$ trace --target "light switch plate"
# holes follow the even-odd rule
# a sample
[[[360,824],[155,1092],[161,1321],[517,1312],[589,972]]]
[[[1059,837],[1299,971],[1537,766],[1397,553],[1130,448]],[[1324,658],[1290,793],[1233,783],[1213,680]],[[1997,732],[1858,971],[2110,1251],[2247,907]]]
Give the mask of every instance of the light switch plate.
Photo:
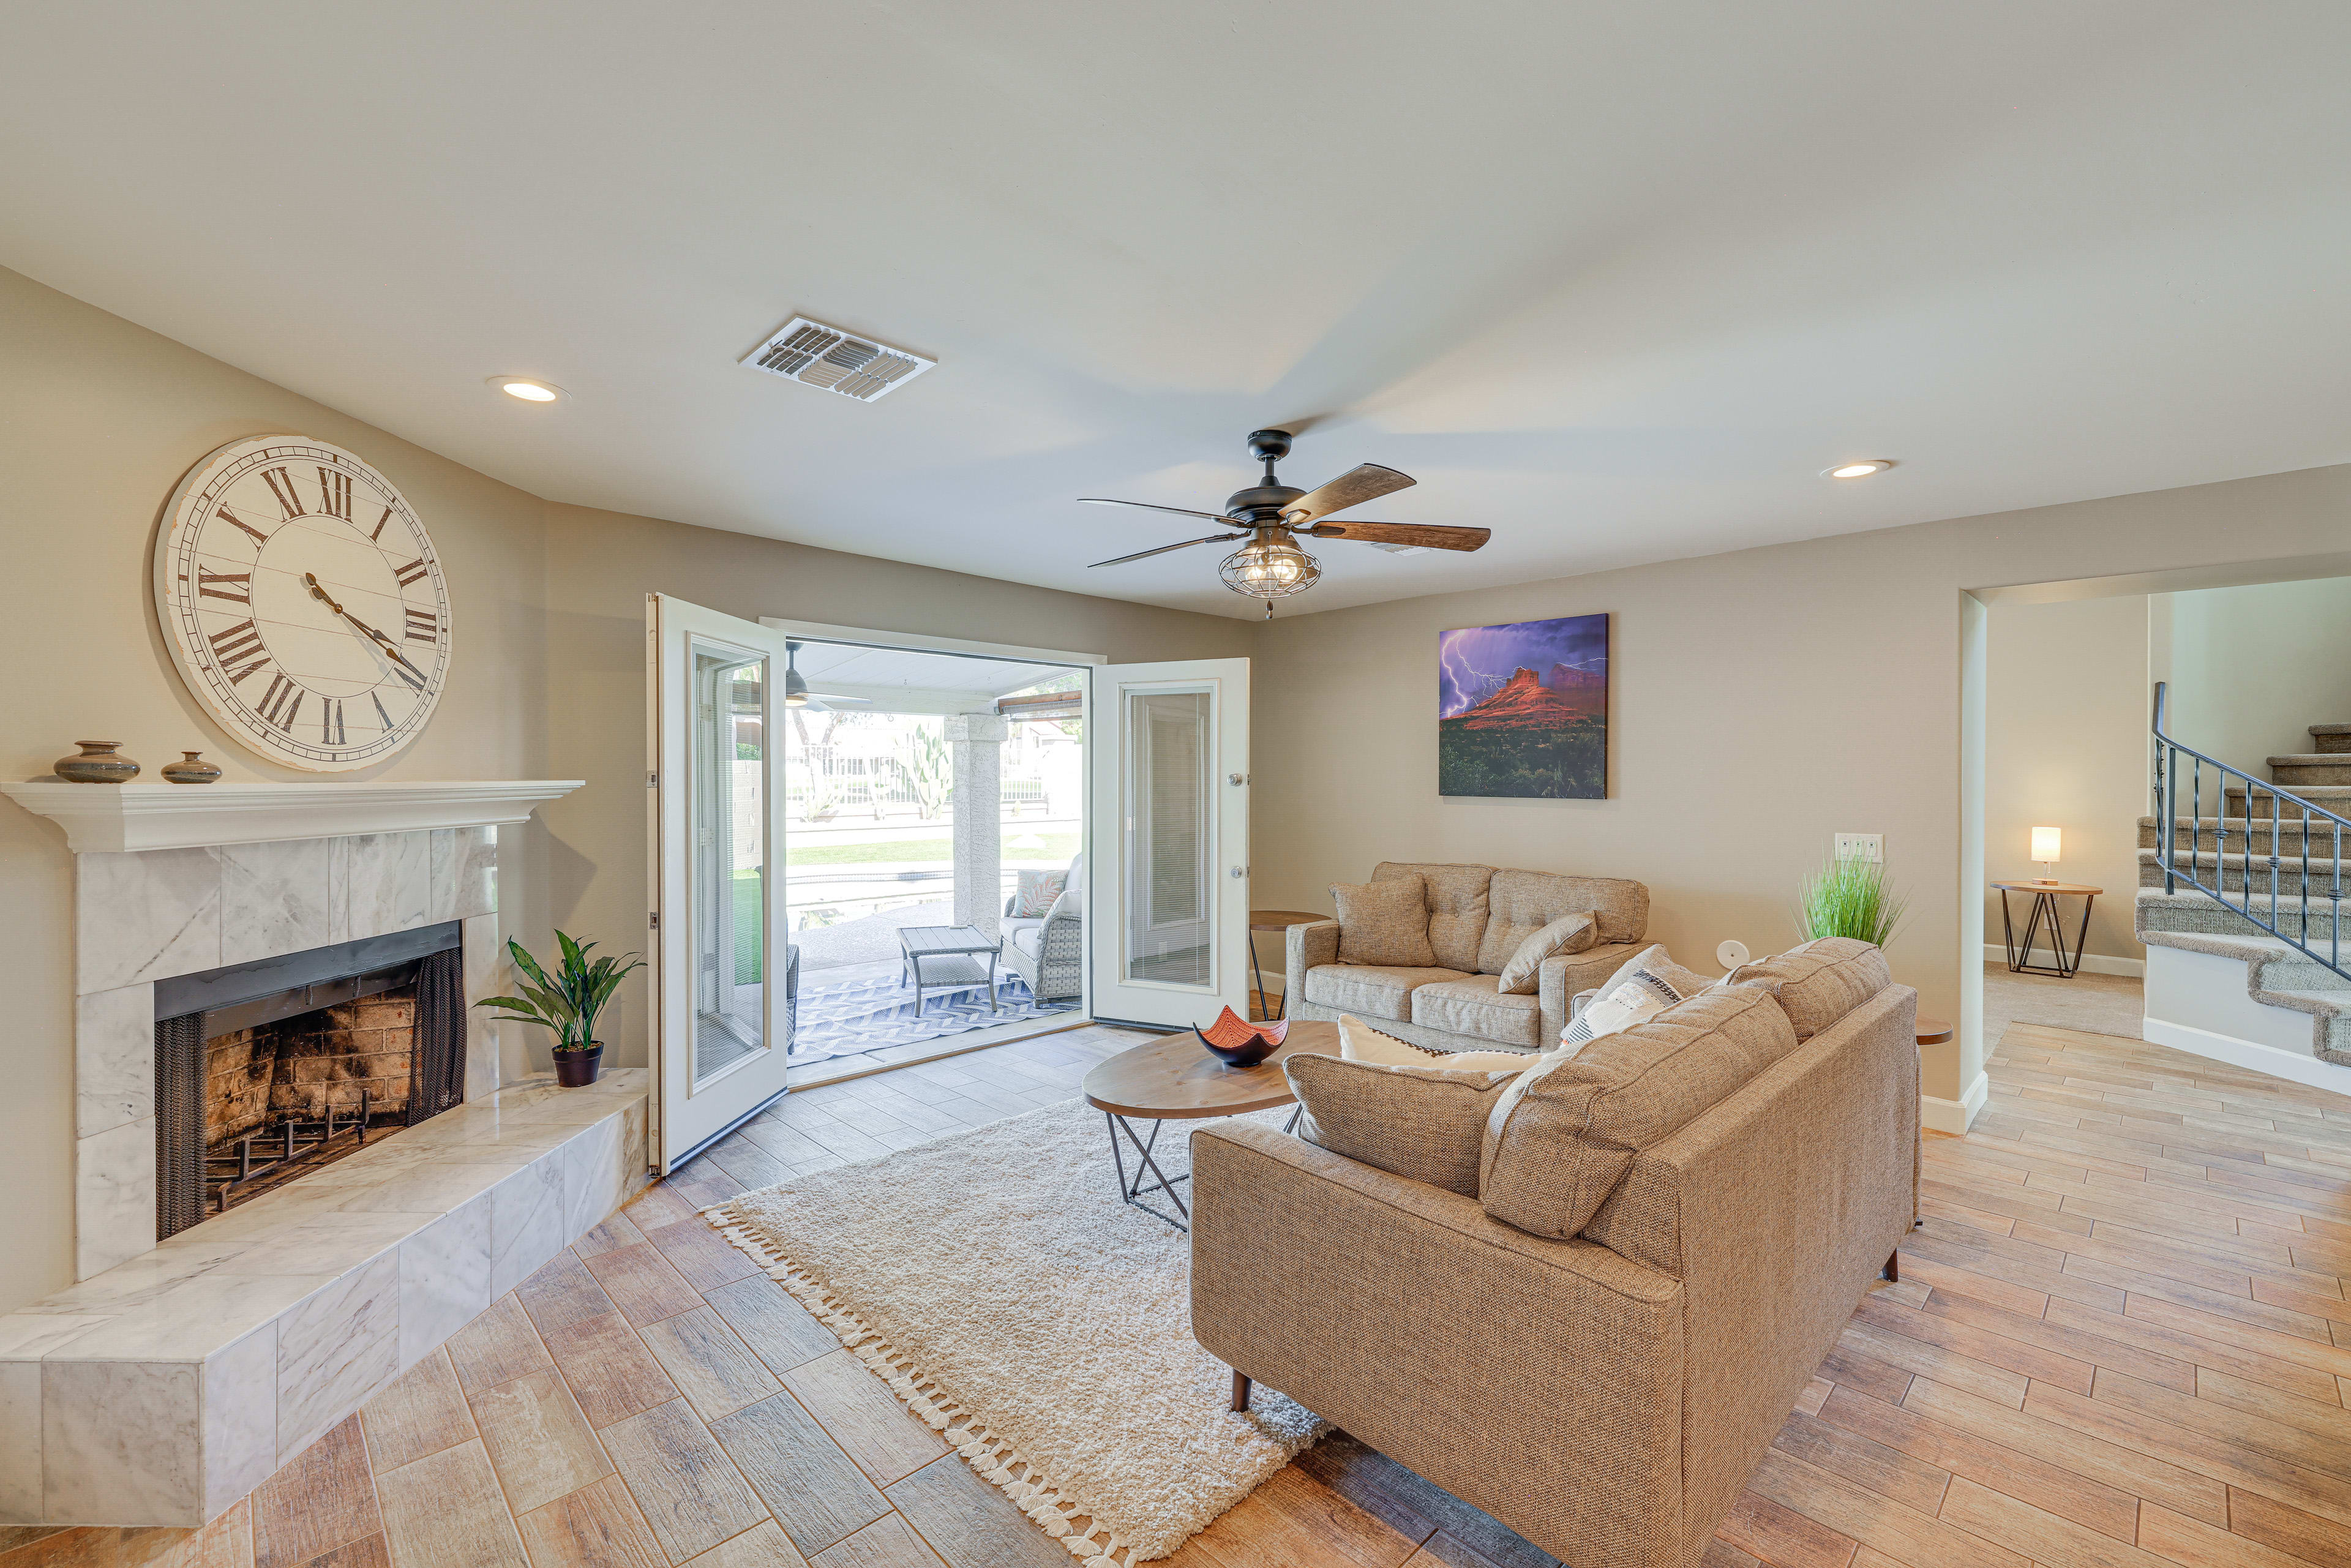
[[[1839,833],[1834,836],[1834,858],[1841,860],[1858,860],[1883,863],[1883,834],[1868,833]]]

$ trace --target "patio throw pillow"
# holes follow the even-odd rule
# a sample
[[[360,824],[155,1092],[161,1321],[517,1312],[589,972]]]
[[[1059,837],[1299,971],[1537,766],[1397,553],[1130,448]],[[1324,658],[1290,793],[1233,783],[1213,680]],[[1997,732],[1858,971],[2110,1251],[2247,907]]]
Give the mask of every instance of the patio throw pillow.
[[[1485,1124],[1503,1088],[1516,1080],[1516,1073],[1452,1071],[1432,1066],[1389,1065],[1301,1052],[1284,1059],[1284,1071],[1303,1112],[1297,1131],[1301,1139],[1342,1155],[1404,1177],[1476,1197]]]
[[[1654,944],[1626,962],[1598,990],[1597,997],[1567,1026],[1560,1045],[1573,1054],[1595,1039],[1625,1030],[1708,988],[1710,980],[1673,962],[1664,944]]]
[[[1505,994],[1534,994],[1537,990],[1541,963],[1552,956],[1583,952],[1594,945],[1598,936],[1597,912],[1584,911],[1570,914],[1549,923],[1521,941],[1499,974],[1497,990]]]
[[[1338,1021],[1342,1059],[1384,1065],[1433,1068],[1453,1071],[1520,1072],[1542,1059],[1537,1053],[1522,1051],[1467,1051],[1447,1053],[1427,1050],[1381,1031],[1352,1015],[1342,1015]]]
[[[1070,873],[1065,869],[1053,871],[1021,870],[1017,873],[1015,904],[1011,914],[1016,917],[1041,917],[1048,915],[1063,892]]]
[[[1341,931],[1339,959],[1342,964],[1397,967],[1433,967],[1436,962],[1428,934],[1429,916],[1425,903],[1425,878],[1412,873],[1364,884],[1331,884]]]

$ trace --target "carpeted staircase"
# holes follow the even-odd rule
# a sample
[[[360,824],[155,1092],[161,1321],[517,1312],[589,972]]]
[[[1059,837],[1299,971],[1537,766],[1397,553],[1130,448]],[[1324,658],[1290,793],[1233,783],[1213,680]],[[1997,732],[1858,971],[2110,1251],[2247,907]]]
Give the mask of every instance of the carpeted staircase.
[[[2336,888],[2351,898],[2351,829],[2314,816],[2306,830],[2291,804],[2259,793],[2248,816],[2247,792],[2241,785],[2222,792],[2209,779],[2199,800],[2184,778],[2174,782],[2181,811],[2175,821],[2173,863],[2241,903],[2249,886],[2253,912],[2324,956],[2332,956]],[[2142,943],[2241,959],[2252,1000],[2311,1015],[2313,1054],[2323,1061],[2351,1066],[2351,983],[2184,882],[2166,894],[2158,818],[2139,818],[2138,883],[2134,926]],[[2319,808],[2351,818],[2351,724],[2310,726],[2315,751],[2268,758],[2273,782]],[[2351,969],[2351,927],[2339,945],[2344,967]]]

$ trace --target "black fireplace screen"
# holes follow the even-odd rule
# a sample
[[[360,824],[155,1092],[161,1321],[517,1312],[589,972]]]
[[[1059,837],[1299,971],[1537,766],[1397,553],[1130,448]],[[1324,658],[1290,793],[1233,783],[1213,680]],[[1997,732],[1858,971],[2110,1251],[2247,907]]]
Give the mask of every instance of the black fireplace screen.
[[[159,982],[156,988],[157,1232],[159,1241],[287,1179],[308,1166],[330,1162],[363,1145],[373,1130],[414,1124],[458,1105],[464,1099],[465,1036],[459,923],[447,923]],[[366,1081],[331,1092],[322,1082],[279,1088],[291,1097],[276,1115],[225,1137],[208,1120],[217,1103],[207,1054],[212,1045],[286,1031],[316,1033],[363,1006],[374,1013],[389,1005],[389,1017],[405,1015],[405,1082],[391,1080],[393,1093],[371,1092]],[[252,1069],[264,1077],[279,1070],[265,1061]],[[362,1059],[380,1064],[381,1052]]]

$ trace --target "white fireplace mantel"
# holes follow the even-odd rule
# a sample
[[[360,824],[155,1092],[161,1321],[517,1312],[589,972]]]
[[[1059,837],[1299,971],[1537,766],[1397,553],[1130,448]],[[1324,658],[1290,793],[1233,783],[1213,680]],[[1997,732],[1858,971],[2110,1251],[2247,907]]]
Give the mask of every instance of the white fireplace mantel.
[[[74,853],[136,852],[514,823],[526,820],[534,808],[580,789],[585,780],[491,780],[337,782],[217,782],[207,785],[68,783],[60,781],[0,782],[0,792],[25,808],[60,823]]]

